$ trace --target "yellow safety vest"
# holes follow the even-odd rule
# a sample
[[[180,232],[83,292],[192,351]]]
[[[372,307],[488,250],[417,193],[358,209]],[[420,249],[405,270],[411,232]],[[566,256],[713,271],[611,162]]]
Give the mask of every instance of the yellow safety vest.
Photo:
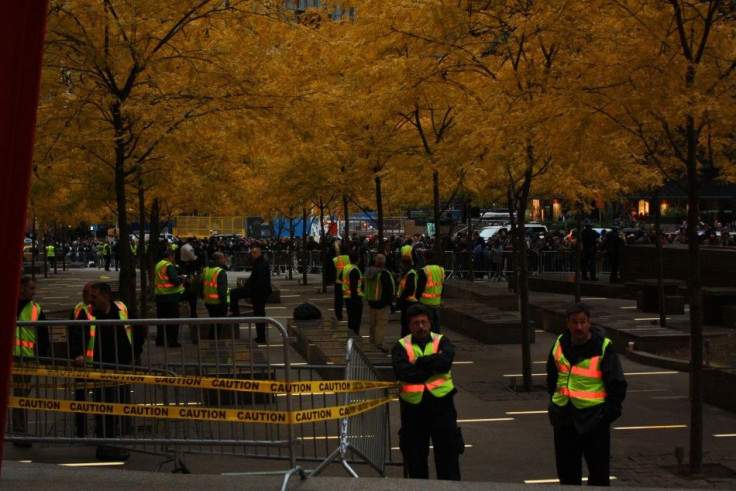
[[[15,339],[13,351],[13,355],[26,357],[35,355],[36,339],[36,332],[35,328],[29,327],[20,327],[16,325],[15,334]],[[41,312],[41,306],[33,301],[29,301],[18,316],[17,320],[22,321],[37,321]]]
[[[184,287],[182,284],[176,285],[170,282],[170,279],[166,272],[168,266],[173,266],[173,264],[166,260],[160,260],[155,267],[155,295],[166,295],[184,292]]]
[[[219,267],[206,267],[203,272],[203,291],[205,304],[221,304],[218,292],[217,281],[217,276],[223,269]],[[229,304],[230,298],[230,292],[228,287],[227,292],[227,301]]]
[[[562,349],[559,335],[553,348],[553,354],[558,373],[557,385],[556,390],[552,397],[552,402],[559,406],[566,406],[570,400],[575,408],[582,409],[587,408],[604,403],[606,395],[605,386],[600,369],[600,363],[607,348],[611,342],[609,338],[604,339],[601,355],[579,360],[575,365],[571,365],[564,355]]]
[[[91,363],[94,357],[94,350],[96,339],[96,325],[93,324],[89,326],[89,337],[86,355],[86,363]],[[114,301],[113,303],[118,307],[119,311],[118,315],[120,320],[127,320],[129,317],[126,305],[120,301]],[[93,307],[90,305],[83,309],[89,321],[96,320],[96,318],[92,314]],[[127,338],[131,345],[133,344],[131,326],[127,324],[124,326]],[[75,313],[78,312],[75,308]]]
[[[348,264],[343,270],[342,290],[343,294],[343,298],[351,298],[352,292],[350,289],[350,278],[349,280],[350,272],[354,269],[358,270],[359,275],[359,279],[357,287],[357,295],[360,297],[364,297],[363,286],[364,279],[362,274],[357,266],[352,264]]]
[[[345,267],[350,264],[349,257],[348,255],[338,255],[332,259],[336,269],[336,277],[339,281],[342,277],[341,275]]]
[[[413,404],[420,404],[424,391],[427,390],[434,396],[439,398],[444,396],[451,392],[454,388],[452,380],[451,372],[440,374],[436,374],[427,379],[424,383],[416,384],[399,381],[400,391],[400,398],[406,402]],[[431,341],[426,344],[423,351],[418,345],[412,343],[412,336],[411,334],[399,340],[399,342],[405,349],[410,362],[414,362],[417,358],[438,353],[440,341],[443,335],[431,332]]]
[[[392,274],[386,270],[382,270],[372,278],[364,278],[365,284],[365,298],[369,301],[380,301],[382,297],[382,285],[381,276],[384,274]],[[392,289],[392,298],[395,292],[395,283],[392,277],[391,279]]]
[[[417,272],[413,269],[409,269],[402,279],[398,288],[397,294],[397,298],[400,298],[404,291],[406,287],[407,281],[413,281],[414,289],[411,295],[404,300],[411,302],[417,302],[416,294],[417,278]],[[409,276],[413,278],[412,280],[409,280]]]
[[[412,264],[414,264],[412,252],[412,245],[407,244],[407,245],[402,246],[400,250],[401,252],[401,256],[407,256],[412,259]]]
[[[419,301],[423,304],[430,306],[439,306],[441,303],[441,297],[445,273],[444,268],[438,265],[428,265],[423,268],[427,278],[424,290]]]
[[[46,254],[48,258],[52,258],[55,257],[55,246],[53,245],[48,245],[46,248]]]

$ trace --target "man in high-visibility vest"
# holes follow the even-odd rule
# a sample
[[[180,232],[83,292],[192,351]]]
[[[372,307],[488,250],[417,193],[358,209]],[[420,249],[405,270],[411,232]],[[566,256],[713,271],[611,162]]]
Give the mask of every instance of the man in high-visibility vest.
[[[343,301],[345,305],[348,319],[348,328],[358,335],[359,335],[361,321],[363,309],[363,304],[364,290],[363,292],[364,280],[363,276],[358,266],[361,257],[358,249],[352,249],[349,255],[350,263],[342,270],[342,287]]]
[[[441,299],[445,277],[445,271],[443,267],[437,264],[434,253],[431,249],[426,249],[424,253],[425,266],[417,270],[417,277],[416,296],[418,301],[429,308],[432,315],[432,332],[440,333],[440,313]]]
[[[79,355],[85,352],[86,346],[84,343],[84,333],[85,327],[79,326],[69,326],[67,332],[67,336],[70,352],[74,352],[79,359],[74,361],[77,366],[84,366],[84,357]],[[70,316],[70,320],[90,320],[92,317],[92,308],[90,304],[90,296],[91,288],[95,281],[89,281],[84,284],[82,292],[82,300],[75,305]],[[87,415],[84,413],[75,413],[75,434],[77,437],[84,438],[87,432]],[[74,389],[74,401],[85,401],[88,390],[84,387],[79,387]],[[88,383],[86,379],[78,378],[75,383],[81,385]],[[72,342],[77,343],[77,347],[72,347]]]
[[[104,261],[104,267],[105,271],[110,271],[110,269],[112,258],[112,250],[110,244],[105,240],[101,246],[101,254]]]
[[[78,365],[97,370],[119,370],[128,371],[132,369],[134,357],[139,355],[143,344],[143,333],[139,328],[134,332],[130,325],[122,324],[107,326],[93,324],[77,332],[74,338],[69,340],[70,354]],[[118,300],[112,302],[112,291],[110,285],[104,281],[92,284],[89,290],[89,306],[78,313],[77,320],[126,320],[130,318],[127,307],[124,303]],[[123,422],[119,416],[105,415],[95,415],[95,434],[97,438],[116,438]],[[126,385],[113,385],[93,389],[93,396],[96,402],[109,403],[120,403],[125,401],[126,393],[130,388]],[[103,461],[126,460],[129,456],[129,452],[122,448],[100,445],[97,449],[97,458]],[[84,334],[82,339],[76,338],[80,334]]]
[[[400,320],[401,326],[401,336],[402,338],[410,334],[408,323],[408,318],[406,314],[408,308],[412,305],[418,302],[416,295],[417,273],[413,267],[411,256],[402,256],[400,260],[401,277],[399,283],[397,294],[396,307],[400,310],[401,314]]]
[[[16,326],[15,333],[13,351],[14,362],[21,362],[38,363],[37,356],[47,356],[50,343],[48,328],[44,326],[30,327],[24,327]],[[30,276],[22,276],[20,282],[20,292],[17,313],[17,321],[34,321],[45,320],[45,316],[40,305],[32,300],[36,292],[36,283]],[[13,408],[11,412],[12,422],[12,436],[23,436],[27,434],[27,414],[25,409]],[[13,382],[19,386],[13,388],[13,396],[18,397],[28,397],[31,389],[27,387],[31,382],[31,376],[25,375],[13,375]],[[31,448],[32,443],[23,441],[14,441],[12,445],[22,448]]]
[[[179,306],[184,290],[184,279],[179,276],[175,262],[175,252],[171,249],[165,249],[162,258],[156,265],[154,269],[154,281],[157,318],[179,318]],[[157,329],[156,346],[168,346],[174,348],[182,347],[178,340],[179,324],[170,324],[165,326],[160,324]]]
[[[48,268],[56,270],[56,249],[52,241],[46,247],[46,258],[48,262]]]
[[[230,301],[227,274],[224,268],[227,266],[227,258],[224,253],[218,251],[213,254],[208,267],[204,268],[203,273],[203,297],[206,308],[210,317],[226,317]],[[203,337],[209,339],[218,339],[223,333],[222,323],[215,326],[211,326],[208,333]]]
[[[556,339],[547,362],[547,387],[551,398],[548,409],[549,419],[554,428],[554,438],[556,465],[559,480],[561,485],[582,485],[582,458],[585,458],[589,474],[588,485],[609,486],[610,446],[610,424],[621,415],[623,401],[626,395],[627,385],[620,362],[611,342],[599,328],[592,328],[589,308],[585,303],[572,303],[566,310],[567,331]]]
[[[416,303],[407,310],[411,334],[400,339],[392,348],[392,363],[399,386],[401,424],[399,445],[404,461],[406,475],[410,478],[427,479],[429,474],[428,465],[429,443],[431,438],[434,450],[434,457],[437,478],[444,480],[460,480],[459,455],[465,450],[462,435],[457,425],[457,413],[453,399],[456,392],[452,379],[451,370],[455,352],[452,344],[444,335],[430,332],[431,315],[426,306]]]
[[[337,320],[342,322],[343,318],[343,297],[342,274],[346,266],[350,264],[349,254],[340,254],[340,249],[339,242],[335,239],[334,244],[336,255],[332,260],[335,268],[335,273],[336,277],[334,287],[334,313]]]
[[[368,302],[369,310],[369,342],[375,344],[379,349],[383,349],[383,341],[386,328],[388,324],[389,316],[393,306],[393,299],[395,295],[395,282],[392,273],[385,268],[386,258],[384,254],[377,254],[374,260],[374,265],[366,269],[365,278],[365,298]]]

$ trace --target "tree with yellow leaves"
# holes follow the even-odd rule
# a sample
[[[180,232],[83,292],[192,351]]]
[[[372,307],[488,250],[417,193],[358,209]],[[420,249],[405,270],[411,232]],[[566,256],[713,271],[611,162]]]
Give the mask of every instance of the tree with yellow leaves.
[[[701,184],[705,178],[734,178],[736,169],[729,148],[733,143],[736,108],[732,92],[736,81],[736,61],[733,50],[736,29],[732,4],[718,0],[694,2],[681,0],[614,0],[595,3],[589,7],[599,29],[591,31],[589,51],[607,62],[607,70],[586,76],[587,103],[618,125],[623,137],[630,140],[634,158],[658,172],[668,181],[681,183],[688,198],[687,229],[689,256],[688,278],[691,344],[691,405],[690,470],[694,473],[702,473],[703,390],[702,377],[703,351],[701,281],[697,230]]]
[[[232,65],[233,53],[247,49],[252,44],[242,42],[242,37],[257,39],[251,22],[268,18],[269,12],[254,2],[235,0],[182,0],[172,4],[145,0],[131,2],[116,0],[51,0],[44,65],[44,80],[39,117],[37,164],[41,178],[52,180],[65,173],[93,177],[79,182],[81,191],[93,191],[88,207],[113,202],[120,231],[121,262],[120,293],[135,312],[134,265],[129,250],[127,229],[131,207],[130,188],[139,190],[139,208],[144,206],[143,190],[171,188],[177,191],[160,193],[173,202],[201,195],[205,202],[228,184],[225,179],[208,180],[207,176],[233,159],[239,146],[224,146],[222,129],[234,125],[228,120],[259,104],[254,102],[259,77],[248,66]],[[196,169],[202,170],[198,178],[174,186],[178,176],[185,177]],[[203,166],[185,166],[195,157],[201,158]]]

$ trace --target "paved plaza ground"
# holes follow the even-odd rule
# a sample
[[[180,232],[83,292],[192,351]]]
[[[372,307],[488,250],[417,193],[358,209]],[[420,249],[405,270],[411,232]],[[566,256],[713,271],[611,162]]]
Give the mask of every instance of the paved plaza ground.
[[[513,385],[521,383],[521,349],[519,345],[485,345],[447,328],[444,333],[455,344],[457,353],[452,376],[458,389],[456,404],[467,447],[461,459],[461,469],[465,483],[458,485],[436,484],[444,489],[488,489],[488,482],[510,488],[529,482],[545,488],[555,483],[552,431],[546,417],[547,397],[544,387],[544,363],[554,339],[553,334],[537,330],[532,348],[533,377],[537,390],[526,393],[512,390]],[[623,487],[736,489],[736,414],[706,405],[704,411],[705,475],[688,477],[679,472],[674,449],[683,446],[686,466],[688,458],[689,423],[688,373],[643,365],[622,356],[629,387],[622,418],[614,423],[612,434],[612,485]],[[234,486],[272,489],[279,485],[281,478],[274,476],[247,477],[220,476],[226,473],[283,469],[283,464],[226,457],[216,459],[193,455],[186,458],[192,475],[152,474],[161,458],[134,452],[125,465],[91,469],[61,467],[61,465],[95,463],[93,446],[73,446],[35,447],[29,450],[15,448],[8,444],[5,450],[1,479],[19,489],[70,488],[82,483],[112,482],[112,488],[146,483],[146,488],[165,489],[172,487],[226,489]],[[94,279],[115,279],[114,274],[92,269],[61,271],[50,278],[39,277],[37,299],[51,315],[64,319],[79,297],[84,282]],[[307,285],[301,284],[301,275],[290,279],[273,275],[273,284],[281,290],[281,304],[267,306],[267,314],[284,324],[288,323],[295,306],[305,301],[318,305],[325,316],[332,315],[332,289],[322,294],[319,275],[309,275]],[[334,463],[319,477],[302,482],[292,477],[290,489],[324,489],[330,486],[355,487],[366,489],[413,488],[415,483],[393,481],[403,476],[401,466],[388,466],[388,480],[376,479],[376,473],[366,466],[355,466],[362,480],[334,479],[346,477],[344,470]],[[634,300],[583,297],[594,308],[619,309],[622,315],[638,320]],[[398,403],[390,403],[390,420],[393,442],[392,461],[400,462],[396,434],[399,425]],[[399,337],[398,313],[391,316],[386,346]],[[547,293],[531,293],[531,302],[543,302],[563,296]],[[476,287],[506,291],[506,283],[481,281]],[[228,274],[231,285],[250,273],[236,272]],[[361,333],[367,334],[367,311]],[[313,468],[315,463],[302,463],[305,468]],[[181,336],[186,344],[192,342],[185,336]],[[293,351],[292,361],[300,356]]]

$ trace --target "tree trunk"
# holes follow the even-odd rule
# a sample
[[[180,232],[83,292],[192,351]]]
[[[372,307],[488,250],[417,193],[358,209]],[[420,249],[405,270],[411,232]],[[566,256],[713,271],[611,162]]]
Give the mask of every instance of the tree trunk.
[[[574,259],[574,292],[575,302],[581,302],[581,265],[582,247],[581,234],[583,226],[582,207],[580,207],[576,215],[575,222],[576,231],[573,238],[573,243],[572,256]]]
[[[343,202],[344,226],[342,241],[341,254],[349,254],[350,247],[349,246],[350,241],[349,230],[349,223],[350,223],[348,211],[348,199],[347,195],[343,194],[342,198]]]
[[[436,260],[438,264],[441,264],[442,254],[441,231],[440,222],[440,201],[439,178],[439,173],[437,170],[433,170],[432,178],[433,182],[433,215],[435,226],[435,241],[434,248],[436,256]]]
[[[661,227],[661,214],[659,204],[659,196],[658,192],[652,192],[652,200],[654,204],[654,215],[655,241],[657,268],[658,293],[659,313],[659,326],[666,327],[667,323],[666,300],[664,286],[663,251],[662,243],[660,239]]]
[[[327,234],[324,229],[324,203],[320,197],[319,202],[319,209],[320,231],[320,237],[321,265],[322,263],[321,273],[322,293],[327,293],[327,286],[325,274],[327,267],[327,239],[326,241]]]
[[[139,212],[139,233],[138,256],[140,260],[140,289],[141,293],[140,306],[140,314],[142,318],[148,317],[148,303],[150,288],[148,284],[148,256],[150,246],[146,246],[147,242],[145,238],[145,225],[146,221],[145,210],[145,199],[141,167],[137,168],[137,188]],[[153,234],[149,232],[149,240]]]
[[[126,304],[131,317],[138,317],[135,278],[135,259],[132,255],[130,247],[130,241],[128,229],[127,202],[125,183],[126,179],[125,172],[125,156],[124,127],[120,110],[120,102],[116,102],[111,105],[111,113],[113,117],[113,125],[115,133],[115,158],[114,181],[120,240],[119,244],[121,259],[119,281],[119,294],[122,301]]]
[[[306,207],[303,208],[302,227],[302,234],[303,238],[302,243],[302,268],[303,272],[302,279],[303,285],[307,285],[308,281],[308,253],[306,245],[307,233],[307,211]]]
[[[696,155],[698,138],[696,132],[692,116],[688,115],[686,119],[687,157],[688,197],[687,230],[689,256],[689,269],[688,282],[689,290],[691,337],[691,350],[690,393],[691,404],[690,433],[690,474],[701,474],[703,469],[703,348],[701,281],[699,254],[700,250],[697,233],[699,209],[699,195],[700,187]]]
[[[376,203],[377,221],[378,235],[376,244],[377,246],[377,252],[383,254],[383,249],[382,251],[384,232],[384,225],[383,221],[384,217],[383,210],[383,205],[382,190],[381,186],[382,182],[380,175],[376,173],[375,181],[376,195]]]

